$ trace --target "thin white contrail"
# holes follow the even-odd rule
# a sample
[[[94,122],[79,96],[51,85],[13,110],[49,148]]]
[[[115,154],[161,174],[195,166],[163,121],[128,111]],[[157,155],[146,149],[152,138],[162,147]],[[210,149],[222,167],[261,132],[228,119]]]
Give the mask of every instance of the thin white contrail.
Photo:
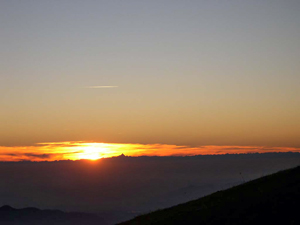
[[[116,88],[119,86],[88,86],[84,88],[92,88],[96,89],[97,88]]]

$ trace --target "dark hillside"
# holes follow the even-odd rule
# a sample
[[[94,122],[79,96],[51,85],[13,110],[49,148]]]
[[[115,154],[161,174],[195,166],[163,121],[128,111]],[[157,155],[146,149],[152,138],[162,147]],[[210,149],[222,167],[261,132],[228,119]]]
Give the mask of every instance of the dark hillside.
[[[161,224],[165,225],[170,224],[208,224],[212,225],[221,224],[272,224],[300,224],[299,208],[300,200],[300,167],[286,170],[248,182],[243,184],[223,191],[219,191],[211,195],[166,209],[156,211],[149,214],[143,215],[129,221],[121,223],[122,225],[137,224]]]

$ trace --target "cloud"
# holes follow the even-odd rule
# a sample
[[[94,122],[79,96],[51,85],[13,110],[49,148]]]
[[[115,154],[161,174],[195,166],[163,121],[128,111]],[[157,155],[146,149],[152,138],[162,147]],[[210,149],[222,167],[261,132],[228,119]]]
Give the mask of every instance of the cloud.
[[[116,88],[119,86],[88,86],[84,88],[94,89],[105,88]]]
[[[40,154],[28,153],[23,154],[28,157],[37,158],[44,159],[51,158],[51,154]]]
[[[67,160],[73,160],[93,158],[112,157],[121,155],[122,153],[128,156],[182,156],[205,155],[228,154],[266,153],[269,152],[300,152],[300,148],[286,147],[249,146],[201,146],[193,147],[181,145],[157,144],[118,143],[102,143],[77,141],[69,141],[67,142],[58,142],[38,143],[32,146],[18,146],[12,147],[4,146],[0,146],[0,161],[44,161]]]

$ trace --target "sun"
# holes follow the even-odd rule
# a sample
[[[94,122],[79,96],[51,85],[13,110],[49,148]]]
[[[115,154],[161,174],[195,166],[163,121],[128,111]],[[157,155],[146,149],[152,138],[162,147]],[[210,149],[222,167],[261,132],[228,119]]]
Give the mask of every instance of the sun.
[[[123,151],[124,144],[117,144],[99,143],[81,142],[80,142],[72,144],[75,146],[68,146],[69,150],[72,152],[69,157],[74,160],[86,159],[91,160],[97,160],[102,158],[106,158],[120,155],[121,147]]]
[[[95,160],[102,158],[101,153],[101,148],[93,146],[86,146],[85,148],[84,146],[83,152],[80,157],[80,158],[84,159]]]

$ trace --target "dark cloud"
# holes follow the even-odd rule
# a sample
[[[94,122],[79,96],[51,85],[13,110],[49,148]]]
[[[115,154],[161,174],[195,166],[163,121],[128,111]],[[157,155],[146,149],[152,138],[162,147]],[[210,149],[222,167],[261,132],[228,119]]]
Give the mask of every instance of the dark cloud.
[[[53,154],[41,154],[27,153],[22,154],[28,157],[32,157],[36,158],[45,159],[52,158],[53,156]],[[57,155],[59,154],[54,154]]]
[[[5,153],[0,155],[4,156],[19,156],[19,154],[11,153]]]

